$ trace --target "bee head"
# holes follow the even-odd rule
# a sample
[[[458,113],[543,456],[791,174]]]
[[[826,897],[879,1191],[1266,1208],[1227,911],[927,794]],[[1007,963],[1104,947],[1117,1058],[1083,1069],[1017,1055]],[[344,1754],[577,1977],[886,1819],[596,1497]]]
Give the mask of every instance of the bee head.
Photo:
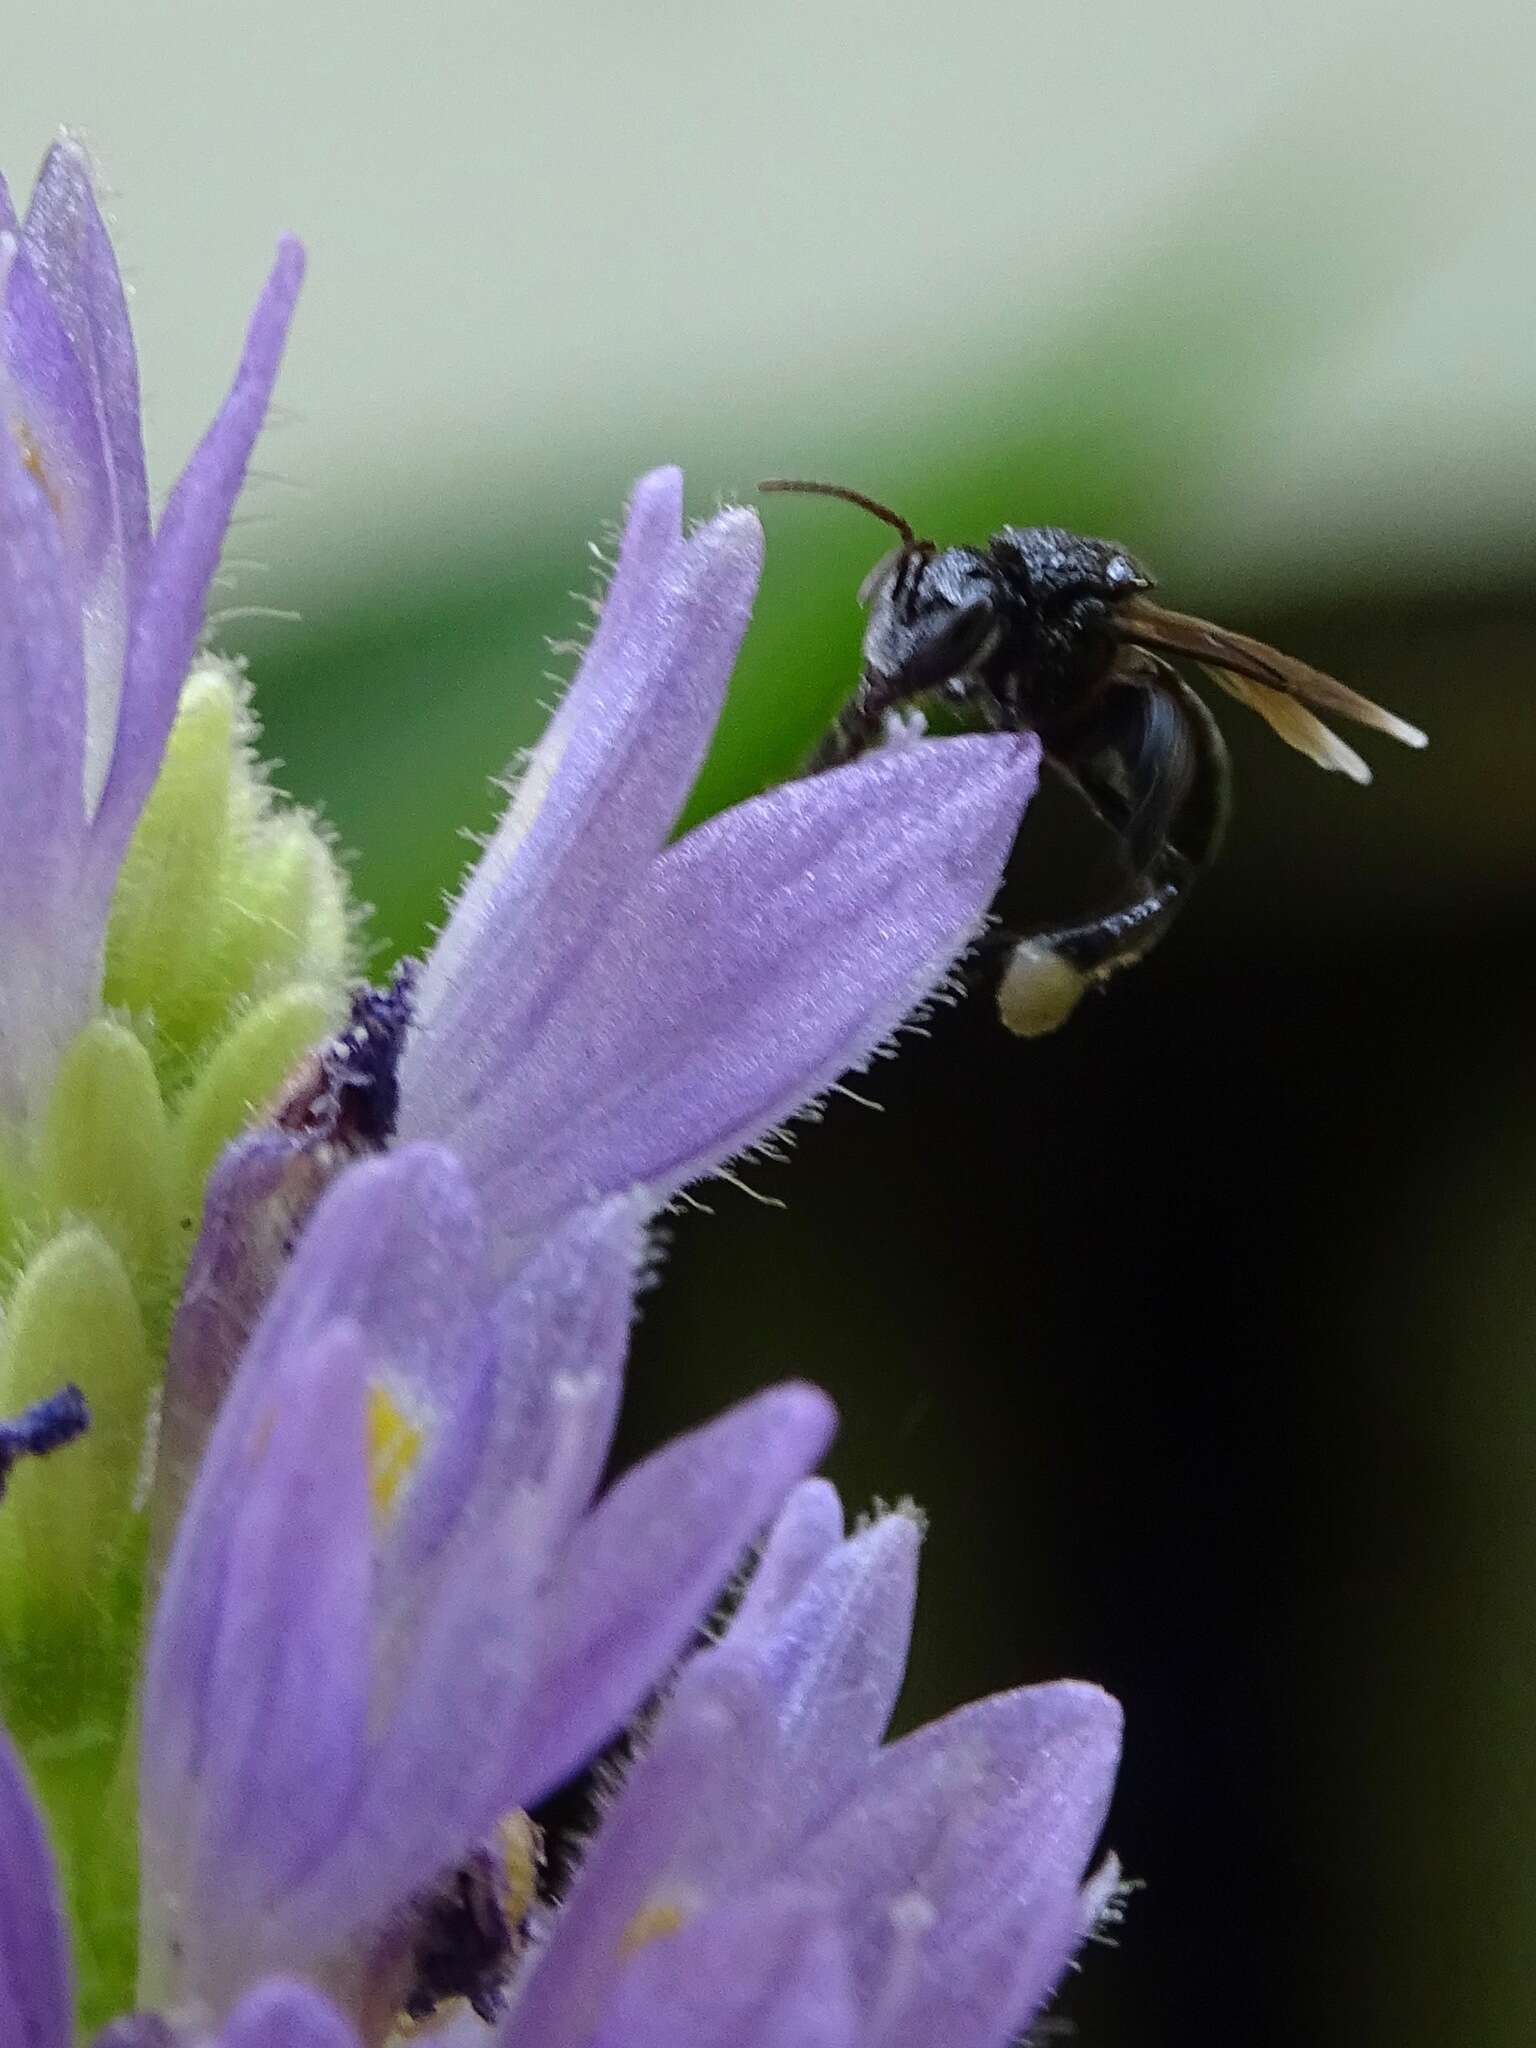
[[[973,667],[995,643],[1000,627],[997,614],[998,580],[996,569],[981,552],[966,547],[937,551],[927,542],[896,549],[867,579],[861,595],[869,613],[863,644],[864,669],[903,698],[938,688]]]

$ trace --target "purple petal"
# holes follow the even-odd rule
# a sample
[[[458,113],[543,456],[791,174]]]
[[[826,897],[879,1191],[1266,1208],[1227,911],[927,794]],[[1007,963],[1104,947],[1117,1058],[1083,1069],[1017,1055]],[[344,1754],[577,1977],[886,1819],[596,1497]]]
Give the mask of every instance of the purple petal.
[[[593,1840],[508,2027],[504,2048],[586,2048],[638,1930],[725,1907],[764,1869],[778,1783],[772,1769],[774,1724],[765,1689],[746,1661],[704,1656],[691,1661]]]
[[[725,1637],[723,1655],[751,1653],[766,1680],[778,1724],[777,1769],[785,1785],[782,1820],[786,1830],[811,1827],[854,1787],[871,1766],[902,1686],[911,1633],[920,1533],[911,1517],[891,1513],[839,1546],[817,1568],[799,1594],[770,1626],[742,1634],[734,1624]]]
[[[24,244],[16,250],[6,272],[0,326],[0,384],[8,420],[59,525],[71,569],[70,588],[97,632],[86,634],[91,644],[103,643],[104,660],[88,663],[88,674],[102,686],[105,730],[114,723],[127,599],[127,571],[89,383],[55,303]]]
[[[1080,1899],[1075,1889],[997,1897],[989,1913],[930,1928],[915,1900],[906,1901],[905,1912],[918,1914],[917,1924],[904,1931],[916,1953],[891,1972],[893,1994],[883,1999],[860,2048],[930,2048],[937,2041],[964,2043],[967,2048],[1012,2048],[1058,1987],[1083,1939]]]
[[[202,629],[205,600],[257,436],[264,422],[304,269],[303,250],[291,239],[283,242],[250,324],[240,365],[228,396],[170,496],[155,539],[130,626],[120,714],[111,763],[92,830],[98,864],[109,885],[159,767],[179,696]]]
[[[79,618],[56,520],[43,491],[27,472],[8,433],[0,432],[0,833],[0,939],[7,957],[7,990],[0,998],[0,1036],[8,1045],[8,1063],[24,1092],[34,1078],[28,1070],[44,1051],[55,1052],[80,1022],[92,992],[103,925],[79,904],[79,874],[85,840],[83,804],[83,694]]]
[[[0,1730],[0,2039],[10,2048],[70,2048],[73,2003],[64,1930],[52,1861],[41,1824],[18,1760],[7,1737]]]
[[[1032,1814],[1026,1853],[1043,1884],[1063,1880],[1078,1885],[1104,1822],[1120,1756],[1123,1718],[1118,1702],[1095,1686],[1077,1681],[1059,1681],[989,1696],[924,1727],[882,1752],[870,1790],[877,1803],[890,1796],[909,1806],[920,1802],[919,1788],[933,1767],[974,1783],[978,1809],[996,1804],[987,1788],[993,1780],[1006,1783],[1009,1801],[1027,1801]],[[1016,1833],[1011,1820],[1002,1832],[1011,1841]]]
[[[462,1423],[450,1420],[435,1468],[426,1470],[386,1544],[376,1589],[381,1647],[376,1655],[374,1721],[380,1733],[366,1798],[349,1824],[353,1840],[316,1879],[353,1902],[370,1891],[379,1862],[371,1837],[379,1831],[396,1854],[410,1853],[427,1877],[485,1834],[508,1807],[505,1778],[525,1747],[518,1730],[528,1697],[543,1681],[536,1602],[546,1583],[562,1573],[571,1526],[590,1504],[611,1437],[629,1326],[639,1233],[625,1204],[577,1220],[541,1250],[502,1307],[508,1318],[501,1342],[488,1353],[490,1370],[471,1390]],[[485,1731],[478,1742],[464,1739],[466,1729]]]
[[[537,1540],[546,1555],[563,1545],[573,1525],[592,1503],[607,1459],[622,1388],[635,1291],[643,1250],[642,1219],[633,1201],[617,1200],[581,1213],[550,1235],[511,1283],[502,1288],[487,1319],[486,1355],[490,1361],[488,1401],[467,1403],[465,1424],[456,1424],[441,1444],[440,1468],[423,1461],[420,1484],[402,1515],[395,1543],[405,1568],[416,1570],[430,1556],[452,1571],[453,1557],[443,1550],[451,1535],[453,1549],[477,1541],[481,1530],[504,1514],[509,1493],[519,1487],[537,1500]],[[469,1410],[479,1419],[478,1435],[471,1441]]]
[[[224,1855],[220,1913],[200,1916],[199,1983],[236,1988],[235,1915],[261,1925],[260,1962],[293,1966],[312,1953],[338,1953],[484,1836],[509,1803],[503,1792],[526,1695],[541,1674],[534,1605],[595,1485],[612,1429],[639,1248],[638,1218],[626,1202],[575,1218],[492,1298],[476,1200],[451,1153],[420,1145],[350,1168],[321,1201],[227,1396],[174,1550],[151,1657],[145,1808],[173,1811],[177,1785],[200,1784],[196,1844],[178,1849],[172,1824],[154,1834],[161,1886]],[[382,1389],[425,1434],[420,1458],[384,1527],[370,1521],[359,1432],[365,1393]],[[652,1684],[674,1647],[668,1637],[636,1683]],[[331,1704],[310,1659],[334,1664]],[[223,1707],[223,1689],[239,1684],[243,1657],[246,1699]],[[308,1712],[316,1728],[288,1735],[291,1718]],[[306,1775],[327,1791],[325,1800],[303,1794]]]
[[[559,1564],[546,1623],[547,1636],[535,1706],[510,1763],[505,1805],[531,1806],[578,1767],[629,1718],[687,1643],[748,1546],[828,1445],[836,1420],[829,1401],[813,1388],[790,1385],[762,1394],[651,1457],[619,1482],[577,1532]]]
[[[258,1987],[244,1999],[218,2036],[217,2048],[358,2048],[357,2036],[327,2001],[300,1984],[273,1980]]]
[[[452,1376],[452,1365],[485,1306],[485,1234],[475,1193],[452,1152],[423,1144],[361,1162],[339,1177],[317,1207],[248,1348],[239,1385],[255,1384],[303,1334],[342,1316],[357,1325],[382,1368],[419,1393]]]
[[[25,244],[64,326],[85,381],[99,468],[111,508],[111,520],[131,591],[138,578],[149,542],[149,507],[141,431],[138,370],[128,311],[111,240],[96,202],[87,156],[79,144],[67,138],[50,148],[35,186],[23,232]]]
[[[259,1425],[291,1363],[340,1321],[355,1330],[367,1356],[369,1382],[388,1395],[426,1438],[422,1469],[439,1488],[448,1478],[440,1461],[442,1443],[458,1444],[462,1421],[487,1414],[475,1393],[492,1359],[484,1266],[484,1233],[474,1193],[451,1153],[418,1145],[354,1166],[333,1183],[314,1211],[244,1351],[238,1378],[225,1396],[217,1444],[239,1444]],[[240,1237],[249,1233],[253,1209],[294,1163],[292,1149],[264,1134],[225,1155],[205,1226],[206,1264],[189,1279],[190,1322],[176,1331],[173,1363],[186,1356],[195,1370],[198,1341],[212,1338],[222,1350],[220,1318],[230,1309],[230,1291],[217,1270],[226,1252],[234,1255],[237,1302],[241,1299]],[[423,1542],[410,1489],[397,1522],[418,1549]],[[275,1263],[263,1257],[254,1262],[268,1274]],[[184,1391],[174,1376],[168,1402]],[[178,1443],[188,1433],[177,1423]]]
[[[475,1197],[453,1156],[420,1146],[356,1165],[328,1190],[292,1247],[314,1197],[316,1167],[290,1135],[263,1130],[228,1148],[210,1178],[203,1223],[172,1333],[153,1509],[156,1554],[163,1556],[208,1434],[239,1360],[247,1399],[260,1400],[263,1376],[278,1369],[285,1349],[339,1317],[355,1322],[375,1349],[381,1374],[409,1387],[411,1400],[449,1416],[478,1356],[484,1234]]]
[[[323,1858],[272,1907],[272,1926],[293,1955],[302,1955],[320,1930],[327,1951],[351,1950],[395,1915],[404,1901],[462,1860],[475,1842],[485,1840],[511,1803],[501,1795],[531,1686],[538,1681],[533,1624],[534,1599],[541,1556],[523,1524],[515,1495],[501,1521],[460,1552],[455,1569],[440,1576],[437,1597],[426,1604],[414,1636],[375,1644],[370,1764],[365,1783]]]
[[[82,616],[87,713],[84,797],[87,814],[94,813],[107,772],[120,710],[129,624],[149,551],[149,508],[140,419],[137,367],[127,309],[112,247],[92,190],[87,160],[79,145],[65,140],[50,151],[37,182],[6,292],[5,366],[11,379],[14,410],[32,441],[69,549]]]
[[[14,236],[19,235],[20,229],[18,220],[6,181],[0,175],[0,234],[8,233]]]
[[[353,1951],[411,1898],[488,1836],[505,1807],[498,1794],[530,1682],[537,1675],[528,1648],[532,1588],[517,1521],[510,1515],[442,1583],[440,1599],[426,1611],[420,1633],[408,1643],[376,1645],[376,1654],[399,1665],[394,1702],[375,1698],[370,1768],[357,1796],[324,1856],[270,1908],[273,1936],[296,1959],[318,1943],[323,1954]]]
[[[1032,739],[956,738],[889,748],[850,767],[786,786],[709,821],[655,860],[617,910],[599,942],[524,1043],[507,1047],[494,1094],[450,1133],[508,1238],[534,1230],[579,1201],[643,1183],[658,1202],[770,1133],[844,1071],[865,1059],[942,979],[985,915],[1034,780],[1039,751]]]
[[[92,2048],[187,2048],[187,2036],[161,2016],[151,2012],[141,2012],[120,2017],[111,2022],[93,2038]]]
[[[835,1487],[825,1479],[811,1478],[795,1489],[775,1522],[731,1620],[731,1639],[742,1644],[770,1625],[794,1599],[811,1574],[842,1540],[844,1529],[843,1508]]]
[[[846,1959],[836,1933],[814,1902],[786,1893],[710,1914],[642,1950],[620,1981],[593,2040],[593,2048],[853,2048],[860,2039]]]
[[[252,1403],[289,1350],[338,1317],[357,1326],[372,1360],[370,1380],[423,1435],[420,1457],[402,1492],[381,1556],[380,1605],[388,1608],[404,1582],[453,1568],[447,1542],[474,1544],[487,1523],[501,1516],[512,1488],[538,1489],[540,1542],[552,1548],[589,1504],[605,1459],[619,1392],[641,1244],[636,1206],[621,1199],[570,1219],[499,1292],[494,1291],[479,1203],[460,1165],[446,1148],[418,1144],[354,1165],[331,1187],[316,1209],[246,1352],[233,1402]]]
[[[881,1754],[864,1789],[797,1857],[796,1877],[835,1898],[850,1941],[856,1983],[864,2010],[882,2014],[902,2043],[922,2037],[895,2025],[903,2013],[964,1995],[972,1941],[994,1961],[1011,1947],[1037,1971],[1061,1955],[1063,1898],[1074,1898],[1104,1819],[1119,1754],[1120,1716],[1117,1704],[1089,1685],[1058,1684],[997,1696],[947,1717]],[[1073,1903],[1069,1951],[1082,1932],[1082,1909]],[[993,1997],[1014,1995],[981,1969]],[[968,2038],[941,2026],[937,2038]]]
[[[428,1881],[489,1831],[507,1807],[506,1774],[525,1747],[518,1733],[530,1693],[543,1682],[536,1602],[546,1583],[569,1569],[560,1554],[596,1483],[609,1440],[627,1338],[638,1247],[637,1222],[628,1204],[576,1219],[541,1250],[498,1305],[502,1329],[486,1340],[467,1385],[454,1390],[464,1412],[443,1417],[438,1446],[425,1452],[394,1523],[378,1537],[371,1714],[372,1757],[366,1785],[329,1852],[281,1904],[295,1941],[305,1926],[361,1927],[397,1908],[404,1891]],[[414,1176],[425,1206],[447,1167],[430,1148],[416,1147],[366,1174],[376,1213]],[[425,1415],[447,1388],[443,1374],[414,1390],[399,1367],[394,1378],[407,1411]],[[429,1277],[422,1294],[428,1308],[445,1299]],[[369,1348],[382,1354],[392,1338],[381,1326]]]
[[[246,1134],[224,1150],[208,1178],[200,1228],[172,1325],[151,1504],[151,1555],[163,1561],[205,1444],[242,1355],[286,1259],[294,1222],[292,1209],[278,1194],[300,1157],[300,1142],[285,1132],[265,1129]]]
[[[368,1724],[372,1550],[364,1423],[365,1386],[372,1361],[355,1328],[338,1323],[306,1345],[295,1345],[251,1400],[231,1400],[212,1439],[171,1558],[153,1629],[145,1681],[141,1778],[146,1920],[153,1954],[180,1958],[164,1965],[167,1981],[221,2006],[262,1960],[261,1943],[280,1935],[273,1909],[333,1840],[356,1794]],[[326,1929],[308,1930],[322,1954]],[[197,1900],[189,1914],[176,1901]]]
[[[439,1137],[471,1117],[498,1080],[510,1050],[535,1030],[636,875],[663,843],[694,780],[719,712],[760,574],[761,532],[754,514],[739,509],[721,514],[685,544],[680,535],[682,476],[670,469],[644,478],[636,490],[615,578],[598,629],[575,680],[528,765],[501,827],[467,885],[421,978],[417,1025],[401,1068],[403,1132]]]

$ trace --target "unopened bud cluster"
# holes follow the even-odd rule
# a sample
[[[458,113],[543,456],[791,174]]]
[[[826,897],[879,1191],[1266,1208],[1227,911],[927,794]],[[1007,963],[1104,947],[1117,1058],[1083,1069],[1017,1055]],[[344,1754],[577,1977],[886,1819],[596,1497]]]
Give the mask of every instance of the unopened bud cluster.
[[[66,1455],[13,1471],[0,1524],[0,1686],[5,1714],[45,1784],[57,1773],[88,1795],[113,1767],[121,1741],[141,1596],[143,1517],[132,1512],[149,1470],[170,1319],[199,1218],[205,1177],[222,1148],[268,1104],[298,1060],[333,1027],[340,1012],[350,939],[346,889],[332,852],[313,819],[276,801],[254,758],[245,680],[234,667],[204,657],[187,682],[163,765],[120,874],[108,928],[101,1009],[63,1050],[36,1125],[7,1134],[0,1156],[0,1415],[17,1414],[73,1381],[84,1391],[92,1426]],[[66,1704],[76,1726],[60,1728]]]

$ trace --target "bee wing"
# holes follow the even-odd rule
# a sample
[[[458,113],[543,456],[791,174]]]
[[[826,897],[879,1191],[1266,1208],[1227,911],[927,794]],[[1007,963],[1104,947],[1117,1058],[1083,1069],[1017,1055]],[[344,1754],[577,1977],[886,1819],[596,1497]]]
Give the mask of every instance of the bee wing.
[[[1359,754],[1295,698],[1229,670],[1207,667],[1206,672],[1219,687],[1261,717],[1283,740],[1327,771],[1341,772],[1359,785],[1368,785],[1373,777],[1369,766]]]
[[[1081,731],[1067,758],[1052,758],[1059,772],[1077,788],[1107,826],[1121,839],[1133,865],[1143,869],[1165,844],[1172,821],[1187,793],[1197,765],[1186,724],[1169,692],[1191,694],[1166,664],[1153,657],[1131,657],[1119,680],[1099,699],[1091,725]]]
[[[1196,661],[1212,673],[1221,686],[1264,718],[1281,737],[1326,768],[1340,770],[1358,781],[1369,781],[1369,772],[1359,757],[1312,714],[1320,710],[1343,716],[1418,749],[1428,744],[1425,733],[1330,676],[1253,639],[1206,621],[1139,600],[1124,605],[1117,617],[1120,632],[1134,645]]]

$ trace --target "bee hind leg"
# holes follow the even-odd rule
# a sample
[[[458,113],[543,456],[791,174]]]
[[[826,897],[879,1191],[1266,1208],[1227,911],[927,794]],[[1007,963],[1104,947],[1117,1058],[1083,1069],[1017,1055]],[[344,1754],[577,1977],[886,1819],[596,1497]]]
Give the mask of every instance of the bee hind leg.
[[[1144,957],[1166,934],[1194,882],[1218,852],[1226,823],[1229,775],[1225,746],[1206,706],[1182,681],[1159,664],[1128,673],[1107,690],[1088,719],[1053,745],[1052,758],[1113,834],[1131,877],[1121,895],[1095,917],[1026,934],[996,932],[985,947],[997,973],[996,996],[1001,1022],[1019,1037],[1040,1037],[1064,1024],[1084,994]]]
[[[1185,889],[1179,880],[1147,881],[1140,893],[1093,918],[1024,934],[1000,929],[984,940],[980,957],[996,975],[996,1001],[1001,1022],[1016,1036],[1031,1038],[1047,1035],[1063,1025],[1090,988],[1102,988],[1114,974],[1142,959],[1161,938],[1181,908]]]

